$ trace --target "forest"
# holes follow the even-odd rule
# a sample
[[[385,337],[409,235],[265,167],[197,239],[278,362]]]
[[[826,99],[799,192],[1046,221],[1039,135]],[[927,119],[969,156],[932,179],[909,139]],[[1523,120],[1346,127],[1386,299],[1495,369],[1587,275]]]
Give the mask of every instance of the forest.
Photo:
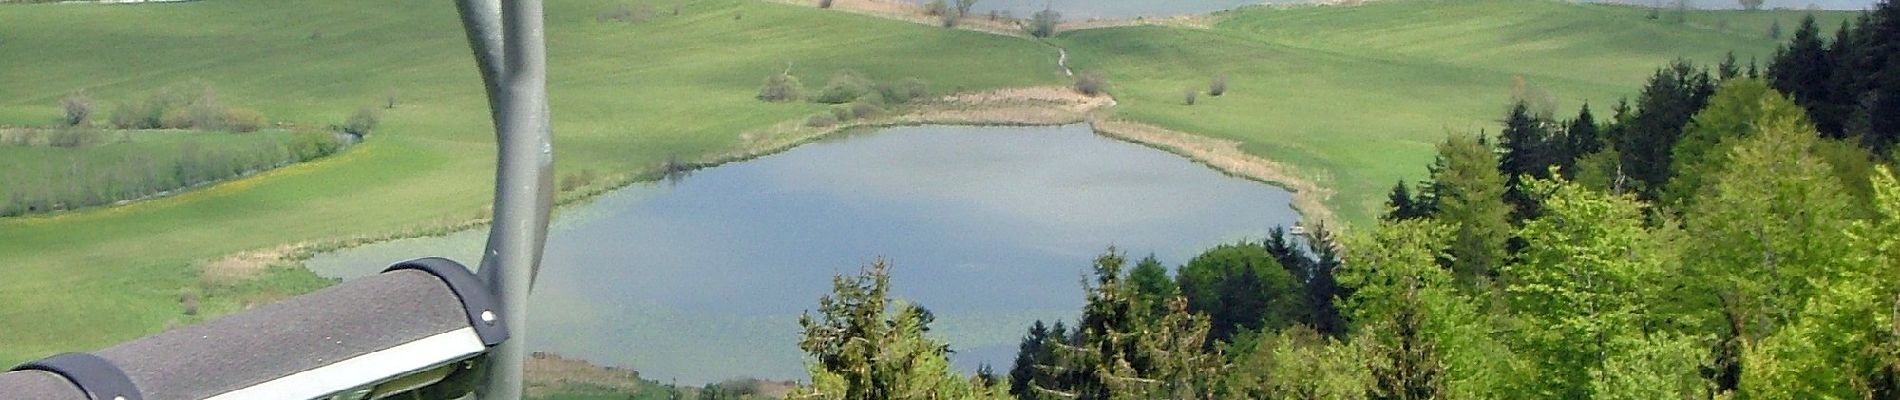
[[[1900,132],[1900,8],[1887,1],[1826,37],[1810,17],[1764,66],[1731,59],[1713,67],[1680,62],[1658,68],[1636,98],[1615,103],[1603,119],[1587,105],[1568,116],[1520,99],[1508,109],[1495,136],[1481,132],[1446,136],[1423,181],[1395,184],[1380,223],[1338,234],[1317,228],[1302,240],[1276,230],[1265,239],[1219,246],[1170,271],[1151,257],[1134,262],[1113,247],[1095,260],[1079,318],[1029,326],[1014,364],[1001,373],[987,366],[967,378],[950,366],[948,345],[927,335],[932,318],[927,308],[890,298],[887,264],[876,261],[861,274],[836,278],[834,291],[801,321],[811,380],[790,398],[865,399],[916,398],[1114,399],[1176,398],[1349,399],[1511,398],[1692,399],[1900,398],[1900,183],[1892,170]]]

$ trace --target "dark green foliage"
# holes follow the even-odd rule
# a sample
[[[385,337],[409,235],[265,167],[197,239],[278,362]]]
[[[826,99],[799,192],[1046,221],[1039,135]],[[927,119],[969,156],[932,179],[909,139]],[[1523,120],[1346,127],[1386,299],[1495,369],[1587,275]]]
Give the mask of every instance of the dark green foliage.
[[[1402,181],[1398,181],[1388,195],[1387,204],[1387,212],[1381,219],[1388,220],[1402,220],[1420,218],[1429,216],[1429,213],[1421,213],[1408,186]]]
[[[1334,232],[1321,225],[1311,229],[1308,247],[1314,257],[1306,263],[1308,274],[1306,285],[1308,303],[1312,309],[1308,324],[1320,333],[1336,337],[1343,337],[1349,324],[1339,305],[1342,300],[1351,296],[1351,291],[1339,285],[1337,271],[1342,262]]]
[[[1106,92],[1108,84],[1108,79],[1106,74],[1099,71],[1088,71],[1076,75],[1074,79],[1073,86],[1077,91],[1085,95],[1094,96],[1102,94]]]
[[[1194,258],[1179,271],[1177,279],[1189,311],[1208,315],[1213,323],[1209,338],[1215,340],[1229,340],[1241,330],[1281,329],[1307,319],[1310,311],[1302,283],[1285,269],[1263,245],[1243,242],[1216,247]]]
[[[1167,313],[1167,302],[1179,295],[1179,290],[1175,283],[1168,275],[1167,268],[1160,263],[1152,254],[1138,262],[1135,267],[1129,273],[1129,285],[1134,292],[1137,306],[1143,309],[1147,317],[1145,322],[1154,322]]]
[[[1656,199],[1672,172],[1673,148],[1692,116],[1703,107],[1714,90],[1714,83],[1705,71],[1696,68],[1683,60],[1673,65],[1657,71],[1649,80],[1637,102],[1635,112],[1625,121],[1620,121],[1617,132],[1611,138],[1620,155],[1622,171],[1630,178],[1633,188],[1643,199]]]
[[[1053,349],[1047,345],[1051,339],[1051,331],[1038,319],[1029,329],[1019,345],[1019,349],[1009,374],[1009,393],[1019,399],[1035,399],[1032,385],[1040,385],[1044,387],[1053,387],[1054,383],[1046,379],[1035,381],[1039,378],[1049,376],[1038,372],[1037,366],[1052,365],[1054,358]],[[1059,332],[1056,336],[1064,335]]]
[[[77,91],[61,99],[64,116],[63,123],[68,126],[79,126],[86,125],[90,122],[95,110],[94,100],[83,91]]]
[[[1561,142],[1556,140],[1550,129],[1555,123],[1533,115],[1524,102],[1518,102],[1513,105],[1505,121],[1505,126],[1499,137],[1499,144],[1502,148],[1498,166],[1506,181],[1505,200],[1513,206],[1513,221],[1521,221],[1535,216],[1537,206],[1532,194],[1526,192],[1523,185],[1526,180],[1534,178],[1544,179],[1549,177],[1549,168],[1558,163]]]
[[[1053,36],[1056,32],[1057,27],[1061,20],[1061,14],[1050,8],[1047,8],[1032,15],[1031,20],[1027,28],[1031,35],[1038,38],[1047,38]]]
[[[1603,146],[1600,130],[1587,102],[1581,108],[1577,116],[1566,124],[1563,137],[1564,141],[1560,157],[1561,173],[1567,177],[1575,177],[1578,159],[1601,151]]]
[[[1216,75],[1211,80],[1208,91],[1209,96],[1218,97],[1224,95],[1228,88],[1228,77],[1224,72]]]
[[[1724,60],[1717,66],[1718,80],[1725,81],[1741,76],[1741,69],[1734,54],[1731,50],[1725,56]]]
[[[1830,78],[1834,69],[1828,56],[1829,51],[1823,42],[1813,16],[1805,16],[1787,45],[1778,50],[1768,69],[1767,75],[1775,88],[1793,97],[1797,102],[1813,110],[1823,109],[1814,113],[1817,126],[1822,132],[1838,136],[1843,132],[1842,117],[1829,100],[1833,98],[1830,92]]]

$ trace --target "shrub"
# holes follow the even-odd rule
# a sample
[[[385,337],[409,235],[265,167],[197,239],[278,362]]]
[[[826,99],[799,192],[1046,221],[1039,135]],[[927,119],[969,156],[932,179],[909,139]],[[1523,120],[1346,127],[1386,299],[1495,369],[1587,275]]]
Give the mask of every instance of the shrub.
[[[1045,9],[1032,15],[1031,21],[1028,26],[1029,32],[1032,36],[1040,38],[1046,38],[1052,36],[1056,33],[1056,29],[1061,20],[1060,13],[1055,11],[1051,8],[1045,8]]]
[[[166,127],[166,119],[169,115],[179,113],[178,109],[190,103],[176,88],[166,87],[160,89],[146,99],[142,105],[138,108],[142,113],[140,117],[141,121],[136,128],[153,129]],[[179,121],[183,121],[183,117],[178,117]]]
[[[881,106],[870,101],[859,101],[851,104],[850,109],[853,115],[858,119],[874,118],[882,114],[883,110]]]
[[[833,0],[819,0],[818,5],[821,8],[827,8],[825,9],[831,8],[832,4],[833,4]]]
[[[290,155],[297,161],[307,161],[323,157],[334,153],[341,149],[342,143],[333,133],[316,130],[299,130],[292,133],[289,144]]]
[[[1227,75],[1223,73],[1214,76],[1210,84],[1208,95],[1216,97],[1224,95],[1227,89]]]
[[[194,316],[199,313],[200,305],[200,296],[194,291],[187,289],[180,292],[180,301],[184,315],[190,316]]]
[[[229,112],[219,104],[214,93],[207,88],[197,99],[191,102],[184,112],[186,116],[184,124],[177,126],[169,126],[169,128],[185,129],[186,128],[202,130],[223,130],[228,128],[227,124],[229,117]]]
[[[61,100],[65,113],[64,121],[67,126],[79,126],[88,124],[94,112],[94,101],[84,91],[79,91],[68,95]]]
[[[811,99],[815,102],[829,104],[842,104],[854,101],[870,92],[872,88],[872,82],[851,70],[841,70],[834,74],[828,83],[817,95]]]
[[[1184,101],[1185,105],[1191,106],[1196,104],[1200,92],[1196,89],[1191,88],[1184,91]]]
[[[1076,75],[1074,79],[1074,88],[1080,93],[1091,96],[1099,95],[1105,92],[1108,83],[1106,75],[1098,71],[1090,71]]]
[[[797,101],[800,97],[800,93],[802,85],[797,78],[787,73],[781,73],[766,77],[757,96],[759,100],[770,102],[784,102]]]
[[[831,113],[822,113],[813,115],[806,120],[805,124],[807,127],[820,128],[828,128],[837,125],[840,121]]]
[[[961,17],[960,15],[953,13],[945,13],[940,16],[941,20],[941,26],[945,28],[954,28],[958,23]]]
[[[907,78],[900,84],[904,90],[904,94],[908,101],[924,98],[929,96],[929,87],[926,81],[916,78]]]
[[[925,13],[932,16],[940,16],[947,15],[951,13],[950,7],[945,0],[931,0],[924,5]]]
[[[956,13],[960,16],[967,16],[972,8],[979,0],[955,0]]]
[[[845,122],[854,119],[855,115],[850,106],[840,105],[839,106],[835,106],[829,109],[830,114],[834,117],[833,119],[839,122]]]
[[[360,109],[356,112],[348,119],[343,127],[344,132],[360,137],[366,137],[376,129],[380,122],[380,116],[374,108],[370,107],[366,107]]]
[[[652,6],[644,4],[636,8],[625,4],[621,4],[614,9],[601,11],[596,16],[596,21],[600,23],[613,22],[619,22],[632,24],[644,22],[650,20],[655,17],[658,13]]]
[[[592,184],[596,179],[596,175],[594,169],[583,169],[582,172],[566,174],[562,179],[559,186],[559,191],[564,192],[568,192],[585,187]]]
[[[125,102],[119,102],[115,107],[113,112],[110,118],[110,122],[113,127],[121,129],[137,129],[142,127],[144,120],[144,116],[148,113],[143,108],[142,104]]]
[[[100,133],[89,129],[79,128],[65,128],[54,131],[48,138],[48,144],[55,147],[71,148],[84,146],[95,143],[101,138]]]
[[[254,132],[261,129],[266,123],[265,116],[256,110],[245,108],[231,108],[226,110],[225,115],[225,126],[229,129],[236,132]]]

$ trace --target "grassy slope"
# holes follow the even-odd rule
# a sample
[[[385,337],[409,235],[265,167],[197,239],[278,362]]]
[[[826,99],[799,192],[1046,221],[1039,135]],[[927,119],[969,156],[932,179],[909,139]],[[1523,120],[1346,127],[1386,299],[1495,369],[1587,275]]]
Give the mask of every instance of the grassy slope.
[[[1253,8],[1230,13],[1211,30],[1141,27],[1075,31],[1058,36],[1057,43],[1071,50],[1077,70],[1105,69],[1112,78],[1121,116],[1193,133],[1239,140],[1248,151],[1294,164],[1303,173],[1338,192],[1329,203],[1349,224],[1364,225],[1379,211],[1385,190],[1399,179],[1419,179],[1432,154],[1432,144],[1448,132],[1494,131],[1508,103],[1511,79],[1517,75],[1557,96],[1559,117],[1571,117],[1580,103],[1589,101],[1600,118],[1606,118],[1618,98],[1634,95],[1650,72],[1678,56],[1712,64],[1732,49],[1744,63],[1754,54],[1766,60],[1776,43],[1753,31],[1778,17],[1790,33],[1801,12],[1706,11],[1692,13],[1688,27],[1644,19],[1642,9],[1528,0],[1419,0],[1376,2],[1358,7]],[[1216,98],[1203,96],[1197,106],[1183,106],[1183,92],[1190,88],[1205,90],[1209,77],[1220,71],[1230,75],[1231,94]],[[1735,17],[1728,32],[1698,26],[1698,22]],[[1822,21],[1840,21],[1847,13],[1828,13]]]
[[[162,86],[195,79],[207,82],[230,104],[251,105],[278,120],[317,124],[338,123],[360,106],[375,105],[393,90],[401,99],[376,137],[344,154],[161,200],[53,216],[0,219],[0,355],[0,366],[61,351],[96,348],[193,320],[179,315],[178,291],[198,285],[192,264],[218,255],[294,242],[375,233],[474,217],[488,201],[492,184],[492,140],[479,82],[451,4],[442,2],[355,0],[230,0],[139,6],[31,5],[0,7],[0,96],[0,124],[45,124],[58,117],[57,97],[83,87],[99,98],[130,98]],[[761,78],[790,64],[814,88],[836,69],[850,66],[882,80],[918,76],[938,86],[979,88],[1060,82],[1052,51],[1031,42],[787,6],[735,0],[689,1],[681,14],[635,25],[596,23],[593,16],[619,2],[570,0],[549,3],[550,69],[559,171],[597,170],[604,174],[625,173],[655,165],[674,153],[686,158],[733,148],[741,132],[822,110],[814,105],[762,105],[752,99]],[[306,291],[318,282],[289,270],[249,291]],[[213,290],[206,307],[229,310],[239,301]]]

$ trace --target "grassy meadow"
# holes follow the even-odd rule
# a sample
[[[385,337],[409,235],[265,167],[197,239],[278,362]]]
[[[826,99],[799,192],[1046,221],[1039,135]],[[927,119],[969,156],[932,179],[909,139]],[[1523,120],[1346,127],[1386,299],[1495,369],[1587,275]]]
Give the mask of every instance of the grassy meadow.
[[[51,215],[0,219],[0,255],[7,277],[0,284],[0,362],[7,365],[63,351],[98,348],[197,319],[181,313],[180,291],[204,292],[207,315],[277,294],[308,291],[316,277],[291,269],[241,291],[203,282],[195,265],[227,254],[293,243],[382,234],[476,218],[491,198],[494,143],[479,79],[451,3],[411,1],[262,0],[119,6],[49,4],[0,6],[0,90],[0,125],[48,125],[59,120],[58,98],[80,88],[99,98],[131,98],[169,84],[198,80],[216,89],[225,102],[253,107],[277,121],[319,125],[341,123],[352,111],[398,97],[375,135],[345,153],[158,200]],[[939,90],[1062,83],[1053,50],[1029,41],[761,2],[718,0],[688,2],[673,16],[670,3],[653,3],[662,13],[640,23],[596,20],[620,1],[549,1],[550,83],[560,175],[590,170],[609,176],[653,168],[673,155],[689,159],[738,147],[741,133],[824,110],[819,104],[766,104],[753,99],[764,76],[790,68],[813,91],[839,68],[854,68],[875,79],[922,78]]]
[[[1587,101],[1601,122],[1620,98],[1635,96],[1650,72],[1679,57],[1712,66],[1732,50],[1745,66],[1751,56],[1766,62],[1778,41],[1766,38],[1767,25],[1779,18],[1790,35],[1804,11],[1692,11],[1687,25],[1647,19],[1643,8],[1522,0],[1409,0],[1370,3],[1359,7],[1255,7],[1222,14],[1212,28],[1129,27],[1073,31],[1059,35],[1054,41],[1070,50],[1075,69],[1106,71],[1119,101],[1118,116],[1191,133],[1240,141],[1247,151],[1294,165],[1300,173],[1337,192],[1328,203],[1348,224],[1364,225],[1382,209],[1385,191],[1400,179],[1415,180],[1424,176],[1436,142],[1449,132],[1495,132],[1511,100],[1514,77],[1554,97],[1558,118],[1570,118]],[[1227,74],[1230,92],[1217,98],[1206,94],[1212,76]],[[1822,27],[1840,23],[1850,13],[1821,13]],[[1703,27],[1701,21],[1730,20],[1728,32]],[[1184,92],[1201,90],[1196,106],[1185,105]]]
[[[357,109],[394,101],[376,135],[340,154],[169,197],[121,206],[0,220],[0,366],[66,351],[93,349],[327,284],[295,266],[266,266],[258,279],[233,282],[206,279],[197,266],[227,254],[457,223],[482,216],[492,189],[493,141],[481,85],[451,3],[435,1],[315,0],[212,0],[190,3],[110,6],[57,4],[0,5],[0,121],[0,125],[49,125],[60,119],[59,98],[81,88],[99,98],[131,98],[167,85],[201,80],[229,102],[254,108],[278,122],[320,125],[340,123]],[[1585,100],[1604,118],[1617,98],[1633,95],[1649,71],[1678,56],[1711,63],[1728,51],[1765,58],[1775,45],[1763,33],[1776,17],[1791,34],[1799,12],[1697,11],[1684,26],[1644,18],[1644,9],[1525,0],[1396,0],[1355,7],[1254,8],[1221,14],[1212,28],[1128,27],[1067,32],[1050,41],[1068,49],[1077,70],[1107,70],[1119,103],[1115,115],[1200,135],[1240,140],[1247,151],[1289,163],[1338,193],[1329,203],[1350,223],[1368,222],[1393,181],[1421,177],[1433,143],[1447,132],[1491,129],[1503,114],[1514,75],[1553,94],[1564,118]],[[1048,45],[1021,38],[946,29],[754,0],[650,1],[564,0],[548,2],[549,67],[558,178],[578,174],[624,177],[651,170],[670,158],[694,159],[739,148],[745,133],[822,111],[825,106],[806,103],[766,104],[753,98],[765,76],[789,69],[812,92],[841,67],[881,80],[920,77],[940,92],[1067,83]],[[1182,106],[1183,90],[1204,87],[1216,72],[1230,76],[1230,93]],[[599,18],[623,3],[644,7],[640,23]],[[206,312],[185,316],[179,301],[185,291],[203,296]],[[8,156],[0,168],[20,168],[23,162]],[[1732,17],[1722,30],[1709,22]]]

